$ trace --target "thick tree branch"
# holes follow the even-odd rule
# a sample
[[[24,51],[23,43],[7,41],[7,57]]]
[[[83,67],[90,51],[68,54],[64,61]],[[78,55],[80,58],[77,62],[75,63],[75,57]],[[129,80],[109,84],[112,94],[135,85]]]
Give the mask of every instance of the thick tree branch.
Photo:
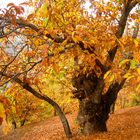
[[[138,0],[133,0],[130,4],[130,9],[134,9],[132,8],[134,7],[138,4],[140,4],[140,1]]]
[[[107,114],[110,113],[111,110],[110,109],[111,107],[115,102],[117,98],[119,91],[121,90],[125,83],[126,79],[124,77],[120,83],[116,82],[115,83],[110,85],[108,91],[107,90],[106,94],[102,95],[102,102],[104,106],[105,112],[103,112]]]
[[[95,59],[96,66],[97,64],[100,68],[102,72],[103,73],[107,71],[107,67],[102,64],[99,59]]]
[[[96,87],[95,91],[95,95],[93,99],[92,98],[93,102],[97,101],[97,103],[100,103],[103,89],[104,87],[104,78],[103,78],[105,73],[110,69],[111,69],[111,64],[114,60],[115,56],[117,52],[117,50],[119,46],[118,42],[116,42],[116,46],[111,49],[108,51],[108,55],[106,61],[104,65],[104,67],[98,62],[98,66],[99,64],[101,68],[107,68],[106,69],[100,76],[97,82],[99,83],[96,85],[100,85]],[[127,4],[126,5],[125,4],[123,8],[121,17],[119,22],[118,29],[116,32],[116,36],[118,39],[122,37],[124,30],[127,20],[128,16],[130,12],[133,8],[138,2],[132,3],[131,4],[132,0],[128,0]],[[116,90],[117,94],[118,93],[122,86],[125,82],[125,80],[121,81],[121,84],[115,83],[119,85],[117,86],[115,85],[117,89]],[[109,90],[111,90],[110,87]]]
[[[116,36],[117,38],[121,38],[123,34],[127,20],[128,17],[130,12],[136,5],[137,3],[138,5],[138,1],[135,1],[129,0],[126,5],[124,5],[121,16],[119,23],[117,33],[116,31]]]
[[[107,92],[104,96],[108,96],[109,101],[108,102],[111,107],[112,102],[113,104],[114,102],[117,98],[118,93],[122,88],[125,83],[126,79],[124,77],[120,83],[116,82],[115,83],[110,85],[109,88]]]
[[[59,36],[56,35],[55,37],[50,36],[52,35],[48,33],[46,34],[44,34],[44,29],[43,32],[40,28],[33,24],[23,21],[19,20],[21,19],[16,19],[16,24],[17,22],[18,27],[17,27],[11,31],[4,34],[0,34],[0,38],[6,37],[6,36],[11,34],[12,33],[16,30],[20,28],[24,28],[27,27],[35,31],[35,32],[39,32],[38,36],[44,35],[48,38],[52,40],[56,43],[61,43],[63,42],[68,38]],[[82,50],[86,50],[90,53],[92,53],[96,50],[92,47],[91,48],[89,47],[85,48],[84,45],[85,44],[81,41],[80,41],[76,43],[75,42],[72,38],[69,38],[67,41],[67,43],[73,43],[79,45],[79,46]],[[5,20],[4,18],[0,17],[0,20],[4,20],[5,25],[6,23],[8,24],[12,24],[10,20],[8,19]],[[2,27],[1,28],[1,29],[5,27],[4,26]]]
[[[124,5],[121,16],[119,23],[118,28],[116,32],[116,36],[117,38],[121,38],[123,34],[127,20],[128,17],[130,12],[136,5],[137,3],[138,5],[138,1],[136,0],[137,1],[133,0],[135,1],[129,0],[126,5],[124,3]],[[113,62],[114,59],[119,45],[118,46],[118,42],[117,45],[113,48],[109,50],[107,58],[107,61],[112,62]]]
[[[111,61],[112,63],[115,57],[116,51],[117,53],[118,45],[116,45],[116,46],[108,51],[107,62],[109,62],[110,63]],[[110,69],[110,67],[107,68]]]

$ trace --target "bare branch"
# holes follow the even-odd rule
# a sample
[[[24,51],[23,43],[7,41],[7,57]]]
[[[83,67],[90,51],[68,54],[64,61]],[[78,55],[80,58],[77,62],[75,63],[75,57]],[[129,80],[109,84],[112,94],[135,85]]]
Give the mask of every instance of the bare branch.
[[[5,66],[2,71],[3,72],[5,72],[9,65],[13,63],[14,61],[23,50],[27,45],[26,43],[19,51],[13,59],[7,64]],[[3,76],[0,76],[0,80],[2,77]]]

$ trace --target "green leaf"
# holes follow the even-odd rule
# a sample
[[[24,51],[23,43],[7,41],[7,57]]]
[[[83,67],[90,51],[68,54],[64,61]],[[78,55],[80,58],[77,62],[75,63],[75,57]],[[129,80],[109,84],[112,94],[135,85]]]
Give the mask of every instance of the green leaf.
[[[133,59],[134,60],[130,60],[130,69],[135,69],[136,67],[137,62]]]
[[[64,72],[60,72],[58,75],[58,79],[60,80],[64,77],[65,73]]]
[[[45,26],[49,25],[48,24],[48,18],[44,18],[43,21]]]

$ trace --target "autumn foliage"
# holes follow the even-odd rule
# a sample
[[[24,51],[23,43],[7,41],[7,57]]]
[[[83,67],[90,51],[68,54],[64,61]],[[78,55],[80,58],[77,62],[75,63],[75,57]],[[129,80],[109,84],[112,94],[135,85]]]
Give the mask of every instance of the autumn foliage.
[[[110,107],[116,100],[119,91],[125,86],[133,85],[136,89],[137,93],[140,89],[139,81],[140,83],[140,59],[139,52],[140,48],[138,26],[132,27],[132,20],[139,24],[140,20],[139,0],[111,0],[107,2],[102,0],[88,1],[90,5],[89,9],[85,8],[86,0],[45,0],[38,0],[26,3],[23,3],[18,6],[10,2],[5,9],[1,9],[0,18],[0,58],[0,83],[1,87],[7,86],[1,91],[9,96],[13,96],[14,101],[11,106],[15,105],[15,100],[17,104],[15,107],[15,112],[19,121],[22,120],[29,120],[24,112],[24,107],[31,117],[34,111],[41,112],[45,110],[42,108],[38,108],[41,101],[34,99],[28,95],[26,96],[25,92],[29,94],[31,93],[36,97],[47,102],[53,106],[60,118],[63,124],[65,132],[69,139],[71,136],[71,132],[66,118],[59,106],[59,105],[63,108],[65,105],[65,101],[62,107],[60,99],[66,100],[70,96],[77,99],[79,103],[79,108],[78,119],[81,129],[84,134],[92,134],[101,131],[107,130],[106,126],[106,122],[109,117]],[[127,21],[130,26],[126,29],[129,34],[123,36]],[[31,8],[31,13],[26,13],[27,6]],[[55,79],[55,83],[59,84],[53,87],[53,79]],[[132,31],[137,27],[134,37]],[[73,98],[70,102],[77,104]],[[55,93],[55,99],[51,92]],[[55,101],[56,101],[60,104],[58,105]],[[50,74],[53,78],[51,79]]]

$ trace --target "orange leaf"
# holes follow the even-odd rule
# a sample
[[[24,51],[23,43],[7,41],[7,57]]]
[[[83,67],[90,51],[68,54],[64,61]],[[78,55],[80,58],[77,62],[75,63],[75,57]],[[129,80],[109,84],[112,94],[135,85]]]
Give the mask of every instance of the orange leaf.
[[[47,66],[48,64],[48,59],[46,58],[44,58],[42,62],[43,67],[44,66]]]
[[[38,85],[37,84],[39,83],[39,79],[34,79],[34,84]]]
[[[25,54],[29,57],[33,57],[35,54],[35,52],[33,51],[29,51]]]
[[[43,56],[46,57],[46,56],[48,52],[48,46],[46,45],[44,45],[42,51]]]
[[[8,7],[12,7],[15,6],[14,3],[10,3],[6,6]]]
[[[29,3],[27,2],[23,2],[23,3],[18,4],[20,5],[29,5]]]
[[[54,69],[56,73],[59,73],[59,69],[58,65],[54,63],[53,66]]]
[[[35,17],[35,14],[29,14],[27,18],[27,19],[31,19]]]

